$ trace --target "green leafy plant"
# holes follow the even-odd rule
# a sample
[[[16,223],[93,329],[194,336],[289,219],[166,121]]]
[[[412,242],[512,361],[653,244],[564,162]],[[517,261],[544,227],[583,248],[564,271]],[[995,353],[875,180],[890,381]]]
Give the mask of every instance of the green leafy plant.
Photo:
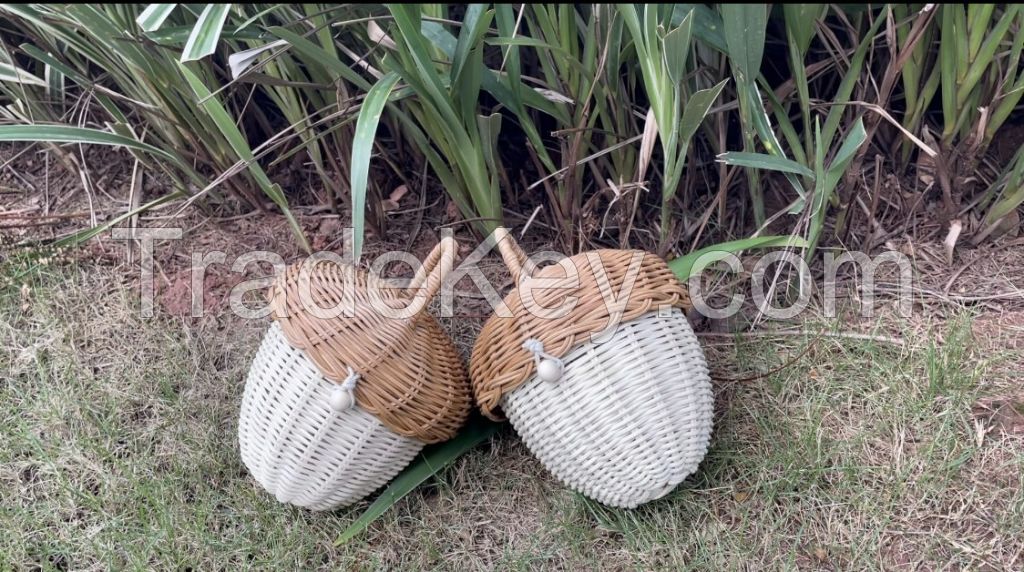
[[[228,7],[207,8],[197,16],[188,5],[176,12],[167,7],[139,9],[135,5],[104,6],[4,5],[0,10],[23,23],[22,32],[31,41],[20,44],[19,49],[46,69],[46,75],[60,74],[61,81],[67,81],[90,93],[104,113],[106,130],[90,126],[88,134],[79,132],[74,144],[112,144],[111,135],[118,135],[120,144],[131,150],[160,149],[160,161],[151,161],[138,154],[139,160],[168,176],[176,190],[172,194],[177,197],[211,193],[213,186],[205,172],[248,172],[258,187],[283,211],[304,246],[305,240],[280,189],[268,180],[227,108],[204,85],[217,75],[207,62],[193,62],[190,68],[181,66],[175,53],[158,44],[148,49],[142,46],[158,42],[146,36],[146,29],[157,31],[174,17],[195,21],[186,39],[188,49],[180,58],[184,60],[205,58],[222,38],[233,39],[238,31],[223,31]],[[0,129],[63,127],[86,127],[64,123],[41,93],[49,86],[1,84],[0,93],[17,104],[3,108],[9,124]],[[258,206],[259,200],[249,192],[247,184],[228,178],[215,180],[245,204]],[[43,130],[35,136],[24,131],[8,131],[10,137],[23,137],[54,143]],[[64,150],[53,145],[52,150],[65,158],[64,164],[84,169]],[[93,69],[101,69],[106,79],[102,84],[90,77]],[[94,229],[78,236],[76,240],[95,235]]]
[[[670,233],[671,215],[671,203],[683,174],[683,169],[691,140],[725,85],[725,80],[710,88],[698,91],[688,98],[685,84],[687,63],[691,40],[692,13],[687,14],[677,26],[666,31],[665,25],[672,15],[671,10],[659,10],[658,5],[646,5],[639,9],[631,5],[622,5],[620,12],[631,35],[650,104],[647,130],[657,133],[663,154],[660,237],[663,249]]]
[[[825,167],[825,158],[833,140],[823,136],[820,124],[815,123],[814,153],[815,161],[813,170],[793,160],[768,154],[727,152],[719,156],[719,160],[727,164],[756,169],[765,169],[790,174],[802,176],[813,181],[813,188],[801,210],[805,212],[807,219],[807,235],[806,258],[811,259],[818,245],[824,226],[829,202],[833,196],[839,182],[854,157],[857,150],[867,139],[862,119],[858,119],[839,148],[835,151],[829,164]]]
[[[755,113],[760,112],[760,99],[757,95],[756,83],[759,76],[765,41],[765,34],[768,18],[768,9],[767,5],[747,4],[724,4],[720,6],[725,43],[736,85],[743,139],[744,151],[755,152]],[[748,185],[755,222],[759,228],[764,225],[766,218],[763,195],[760,185],[760,181],[756,170],[747,170]]]
[[[981,203],[983,208],[988,206],[982,226],[973,240],[976,244],[991,234],[1003,220],[1014,212],[1024,203],[1024,148],[1020,148],[1011,161],[992,185],[988,189]]]
[[[948,147],[957,135],[961,140],[974,135],[975,144],[983,148],[1006,119],[1024,93],[1024,72],[1019,65],[1024,38],[1019,32],[1022,22],[1020,5],[1010,4],[999,9],[993,4],[974,4],[968,6],[949,4],[940,6],[938,54],[943,115],[942,143]],[[986,118],[981,133],[976,133],[982,113],[979,108],[984,106]],[[1011,27],[1015,27],[1019,33],[1012,32]]]

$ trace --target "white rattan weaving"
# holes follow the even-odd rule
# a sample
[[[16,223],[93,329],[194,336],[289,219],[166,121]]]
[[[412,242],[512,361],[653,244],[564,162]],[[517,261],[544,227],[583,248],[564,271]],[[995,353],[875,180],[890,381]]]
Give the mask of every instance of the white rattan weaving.
[[[601,344],[584,343],[561,358],[565,365],[561,380],[551,383],[532,376],[527,382],[504,395],[500,405],[527,446],[558,479],[578,492],[610,506],[631,508],[664,496],[693,473],[706,453],[712,427],[712,396],[710,381],[701,349],[683,313],[675,307],[667,318],[653,312],[621,325],[611,340]]]
[[[243,462],[256,480],[279,501],[315,510],[324,510],[347,505],[362,499],[391,479],[412,460],[425,444],[415,439],[399,435],[381,423],[379,419],[357,406],[337,413],[329,406],[329,398],[338,385],[325,379],[304,352],[289,345],[282,333],[280,324],[273,322],[266,334],[251,367],[242,400],[239,429],[239,442]]]
[[[569,258],[580,273],[579,288],[548,292],[534,287],[532,294],[545,307],[558,307],[563,299],[574,297],[581,301],[573,311],[559,319],[542,319],[526,311],[519,295],[524,255],[504,229],[499,229],[499,245],[517,286],[505,299],[513,317],[493,316],[484,327],[475,345],[470,370],[476,398],[484,414],[495,417],[494,406],[500,406],[528,447],[555,476],[572,489],[608,505],[631,508],[666,495],[695,470],[706,453],[712,429],[713,403],[709,374],[701,348],[681,309],[689,304],[685,291],[658,256],[633,251],[598,250]],[[604,331],[608,315],[594,275],[604,276],[614,292],[619,292],[631,260],[644,261],[615,332],[599,343],[588,335]],[[540,270],[534,275],[549,278],[563,276],[564,267],[551,266]],[[594,270],[592,263],[603,264],[603,270]]]

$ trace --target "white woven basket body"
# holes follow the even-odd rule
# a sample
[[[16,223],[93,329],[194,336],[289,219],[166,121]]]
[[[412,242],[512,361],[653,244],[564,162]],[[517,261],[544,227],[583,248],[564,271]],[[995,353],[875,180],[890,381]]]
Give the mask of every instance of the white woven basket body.
[[[675,307],[667,318],[652,312],[619,326],[610,339],[599,344],[588,342],[569,351],[562,359],[565,365],[561,379],[552,383],[534,376],[502,398],[501,407],[527,446],[560,481],[584,495],[611,506],[631,508],[666,495],[695,470],[706,453],[712,428],[713,399],[708,370],[701,348],[683,313]]]
[[[280,325],[275,320],[266,334],[251,367],[244,390],[238,431],[241,456],[245,465],[260,484],[280,501],[315,510],[326,510],[354,503],[381,487],[406,466],[424,446],[419,440],[399,435],[385,426],[374,416],[357,406],[336,413],[329,405],[330,394],[338,385],[323,378],[313,363],[303,351],[292,347],[285,338]]]

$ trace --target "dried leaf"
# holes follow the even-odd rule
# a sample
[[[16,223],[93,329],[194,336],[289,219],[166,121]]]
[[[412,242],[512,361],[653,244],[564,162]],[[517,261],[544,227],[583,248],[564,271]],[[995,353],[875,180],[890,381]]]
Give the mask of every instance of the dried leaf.
[[[636,182],[641,184],[645,179],[647,170],[650,163],[657,138],[658,130],[657,122],[655,118],[653,108],[649,108],[648,112],[646,116],[640,150]]]
[[[408,193],[408,186],[404,185],[400,185],[393,190],[389,196],[389,199],[397,203],[404,196]]]
[[[944,243],[946,259],[948,265],[953,265],[953,257],[956,244],[963,227],[962,222],[958,219],[957,219],[950,222],[950,227]]]
[[[397,46],[394,41],[390,38],[376,22],[371,20],[367,25],[367,35],[371,41],[391,50],[396,50]]]
[[[935,163],[934,158],[926,154],[921,154],[918,159],[916,168],[918,179],[926,186],[931,186],[935,181],[934,173],[935,167]]]
[[[21,308],[22,312],[27,312],[31,306],[30,299],[31,289],[27,283],[23,283],[20,289],[20,296],[22,301]]]
[[[828,554],[827,550],[825,548],[818,546],[813,549],[814,557],[820,562],[825,562],[827,558]]]
[[[536,92],[549,101],[556,103],[574,104],[575,102],[573,99],[563,94],[550,89],[538,88],[534,88],[535,93]]]
[[[406,185],[403,184],[395,188],[390,194],[388,198],[381,201],[383,210],[386,212],[398,209],[402,197],[408,193],[408,189]]]

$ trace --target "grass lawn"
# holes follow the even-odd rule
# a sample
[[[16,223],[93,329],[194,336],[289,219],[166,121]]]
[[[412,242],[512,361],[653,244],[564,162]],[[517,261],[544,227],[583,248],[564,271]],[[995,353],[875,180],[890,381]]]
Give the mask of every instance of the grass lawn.
[[[249,478],[236,450],[236,418],[245,373],[265,323],[214,320],[199,326],[166,317],[140,319],[136,292],[121,285],[121,274],[108,270],[49,266],[20,277],[0,290],[0,544],[0,569],[97,569],[120,568],[219,570],[238,568],[454,569],[908,569],[1024,569],[1024,436],[976,414],[978,399],[1019,390],[1022,354],[978,345],[970,315],[936,324],[927,335],[907,333],[904,346],[866,340],[823,338],[793,365],[760,381],[718,381],[716,427],[711,449],[699,472],[666,498],[632,511],[608,509],[567,491],[547,476],[509,429],[398,504],[354,542],[335,548],[334,539],[367,505],[321,514],[280,505]],[[805,338],[705,338],[711,359],[729,360],[738,372],[774,366],[803,349]],[[11,263],[0,275],[11,278],[16,270]]]

